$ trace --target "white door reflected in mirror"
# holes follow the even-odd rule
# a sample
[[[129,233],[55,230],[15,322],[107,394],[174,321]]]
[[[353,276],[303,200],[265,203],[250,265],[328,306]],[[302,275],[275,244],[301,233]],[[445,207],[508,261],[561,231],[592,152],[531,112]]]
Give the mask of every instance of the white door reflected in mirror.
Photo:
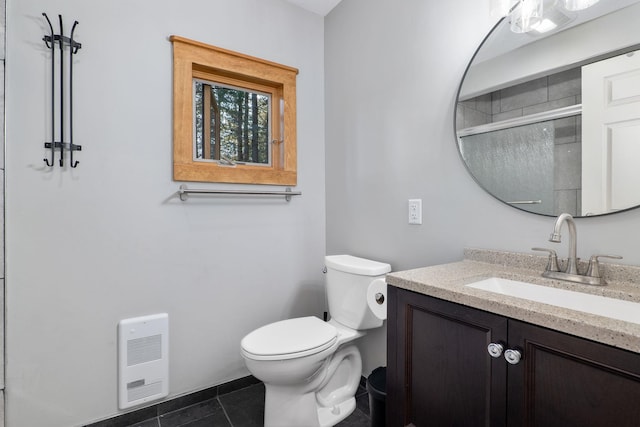
[[[636,160],[640,158],[640,51],[636,51],[584,66],[582,70],[583,117],[582,156],[582,214],[587,215],[593,213],[612,212],[640,204],[640,195],[637,190],[640,186],[640,169]]]

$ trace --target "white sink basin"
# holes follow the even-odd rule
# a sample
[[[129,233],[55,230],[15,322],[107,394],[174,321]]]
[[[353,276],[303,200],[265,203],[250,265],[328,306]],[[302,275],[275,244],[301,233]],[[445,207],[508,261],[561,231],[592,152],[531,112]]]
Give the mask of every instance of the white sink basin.
[[[469,287],[552,305],[573,310],[589,313],[625,321],[640,324],[640,303],[561,289],[494,277],[465,285]]]

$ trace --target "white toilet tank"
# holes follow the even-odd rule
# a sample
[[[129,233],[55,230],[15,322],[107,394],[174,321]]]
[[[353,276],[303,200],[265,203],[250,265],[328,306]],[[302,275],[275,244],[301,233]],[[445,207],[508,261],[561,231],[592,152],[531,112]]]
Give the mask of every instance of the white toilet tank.
[[[389,264],[379,262],[347,255],[334,255],[325,257],[326,275],[326,286],[329,310],[332,319],[352,329],[363,330],[382,326],[384,321],[374,315],[367,302],[367,289],[374,280],[384,277],[391,269]]]

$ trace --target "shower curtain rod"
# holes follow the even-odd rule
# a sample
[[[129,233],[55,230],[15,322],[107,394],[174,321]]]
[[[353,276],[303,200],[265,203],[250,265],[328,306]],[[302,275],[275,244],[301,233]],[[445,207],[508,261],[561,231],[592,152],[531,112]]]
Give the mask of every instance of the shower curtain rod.
[[[528,115],[500,121],[462,129],[457,132],[458,138],[475,135],[505,129],[536,123],[578,115],[582,114],[582,103],[556,109]]]

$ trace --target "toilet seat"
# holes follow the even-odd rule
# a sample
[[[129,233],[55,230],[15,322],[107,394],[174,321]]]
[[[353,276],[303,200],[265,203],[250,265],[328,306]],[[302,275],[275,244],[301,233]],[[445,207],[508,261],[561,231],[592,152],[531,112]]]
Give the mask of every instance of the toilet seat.
[[[241,349],[244,356],[254,360],[285,360],[298,358],[318,353],[331,347],[337,343],[338,331],[334,326],[321,320],[316,317],[311,316],[307,317],[289,319],[269,324],[255,330],[243,338],[241,344]]]

